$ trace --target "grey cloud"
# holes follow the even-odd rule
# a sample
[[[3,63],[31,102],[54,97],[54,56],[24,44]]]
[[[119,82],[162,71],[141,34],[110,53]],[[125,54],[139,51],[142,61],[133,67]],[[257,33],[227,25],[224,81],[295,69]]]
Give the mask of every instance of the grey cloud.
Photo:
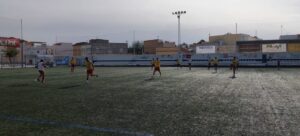
[[[182,40],[189,43],[197,41],[201,39],[207,39],[208,34],[221,34],[229,32],[234,32],[234,22],[240,23],[240,32],[253,34],[255,30],[259,30],[259,36],[266,39],[271,39],[278,38],[278,29],[281,24],[285,26],[287,33],[299,33],[299,16],[300,11],[298,7],[300,4],[299,0],[242,0],[227,0],[225,1],[215,0],[116,0],[27,0],[2,0],[0,3],[0,35],[6,35],[19,36],[19,21],[22,17],[24,21],[24,37],[33,40],[43,40],[52,43],[55,41],[55,36],[59,36],[58,40],[74,42],[82,40],[87,40],[91,37],[107,38],[113,41],[120,42],[127,41],[131,44],[133,31],[136,31],[136,40],[142,40],[159,37],[171,41],[177,41],[177,21],[176,17],[171,15],[171,12],[177,10],[187,10],[189,13],[182,17]]]

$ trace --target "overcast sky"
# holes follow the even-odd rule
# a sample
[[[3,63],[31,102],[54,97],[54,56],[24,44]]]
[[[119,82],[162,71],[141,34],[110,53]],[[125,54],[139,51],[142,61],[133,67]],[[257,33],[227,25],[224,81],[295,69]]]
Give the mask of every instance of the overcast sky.
[[[127,42],[131,43],[134,38],[133,34],[135,31],[135,40],[143,40],[159,38],[164,40],[177,41],[177,17],[172,15],[172,11],[185,10],[188,12],[181,18],[182,42],[192,43],[203,39],[207,40],[209,34],[213,35],[224,34],[228,32],[235,33],[235,23],[238,22],[238,32],[255,35],[256,30],[258,37],[265,39],[277,39],[281,32],[281,25],[283,25],[283,34],[300,34],[300,0],[0,0],[0,36],[11,36],[20,37],[20,19],[23,18],[23,31],[24,39],[36,41],[44,41],[51,45],[54,41],[63,42],[72,42],[87,41],[92,38],[102,38],[110,40],[112,42]]]

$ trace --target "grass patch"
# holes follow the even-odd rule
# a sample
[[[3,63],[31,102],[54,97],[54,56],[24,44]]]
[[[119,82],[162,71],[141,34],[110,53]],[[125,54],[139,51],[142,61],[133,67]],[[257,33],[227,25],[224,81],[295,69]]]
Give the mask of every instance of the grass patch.
[[[299,124],[300,106],[299,101],[295,101],[300,94],[299,75],[299,69],[285,69],[281,71],[275,71],[271,69],[239,69],[236,79],[228,78],[233,75],[228,68],[220,68],[217,73],[212,74],[213,70],[209,71],[205,68],[193,68],[191,72],[186,68],[181,69],[162,67],[162,77],[156,75],[153,79],[151,68],[96,68],[96,72],[100,77],[90,79],[89,85],[85,83],[85,73],[84,68],[78,68],[72,75],[67,67],[59,67],[46,69],[46,85],[34,81],[38,74],[37,69],[26,69],[0,70],[0,115],[6,115],[61,122],[68,122],[101,128],[124,129],[136,132],[146,132],[156,136],[177,135],[277,135],[299,134]],[[39,135],[43,136],[54,135],[120,135],[122,134],[101,133],[84,130],[45,125],[41,125],[0,119],[0,135],[26,135],[30,136]]]

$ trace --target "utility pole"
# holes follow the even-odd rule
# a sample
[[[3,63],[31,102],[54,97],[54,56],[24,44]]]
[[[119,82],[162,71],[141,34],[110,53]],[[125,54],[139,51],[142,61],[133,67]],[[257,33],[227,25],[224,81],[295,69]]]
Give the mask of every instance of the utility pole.
[[[172,14],[177,16],[178,20],[178,46],[180,46],[181,42],[181,32],[180,23],[180,19],[181,15],[186,14],[186,11],[175,11],[177,12],[173,12]]]
[[[236,45],[237,47],[238,35],[238,25],[239,24],[235,23],[235,27],[236,31],[235,34],[236,32],[235,38],[236,42],[235,43],[235,47],[234,51],[237,52],[237,48]]]
[[[133,31],[133,43],[132,44],[134,56],[136,54],[136,50],[134,46],[135,42],[135,31]]]
[[[283,25],[281,25],[281,36],[283,33]]]
[[[23,65],[24,59],[24,55],[23,52],[24,54],[23,50],[24,46],[23,48],[23,41],[24,43],[23,36],[23,22],[21,18],[21,40],[20,38],[21,44],[21,65],[22,69],[24,66]]]

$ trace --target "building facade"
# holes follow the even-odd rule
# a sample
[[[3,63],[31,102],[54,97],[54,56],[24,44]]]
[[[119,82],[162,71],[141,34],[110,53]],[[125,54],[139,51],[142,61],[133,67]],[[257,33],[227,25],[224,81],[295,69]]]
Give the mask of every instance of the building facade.
[[[54,52],[54,56],[73,56],[73,44],[71,43],[57,43],[52,46]]]
[[[23,45],[23,64],[30,65],[36,64],[38,60],[42,58],[41,57],[45,58],[45,56],[51,57],[54,53],[52,47],[47,45],[45,42],[37,42],[31,41],[21,40],[17,38],[2,38],[4,37],[0,38],[0,42],[2,40],[0,48],[1,52],[2,50],[1,57],[1,63],[4,64],[9,63],[9,59],[6,55],[5,57],[5,53],[8,49],[12,49],[12,48],[16,49],[18,53],[17,56],[13,57],[11,60],[12,62],[10,63],[21,64],[22,62],[22,50],[21,46]],[[3,42],[3,39],[5,39],[5,42]],[[7,41],[8,39],[12,41]]]
[[[155,39],[153,40],[148,40],[144,41],[144,54],[149,54],[166,55],[171,55],[176,54],[180,52],[180,48],[176,47],[176,46],[175,42],[164,41],[159,39]]]
[[[128,52],[128,44],[126,43],[109,43],[109,40],[99,39],[91,39],[89,43],[90,46],[91,44],[91,51],[92,55],[103,54],[127,54]]]
[[[128,52],[128,44],[126,43],[109,43],[108,54],[127,54]]]
[[[91,57],[92,54],[90,53],[92,52],[91,48],[92,50],[91,45],[88,44],[84,46],[81,46],[81,56],[87,57]]]
[[[279,39],[282,40],[298,40],[296,39],[300,40],[300,34],[296,34],[298,35],[281,35]]]
[[[73,45],[73,55],[74,57],[81,56],[86,56],[87,53],[82,51],[85,51],[84,47],[86,46],[90,46],[89,43],[85,42],[79,42],[81,43],[77,43]],[[91,51],[92,50],[88,51],[91,52]],[[90,57],[90,52],[89,55]]]
[[[178,54],[179,51],[180,53],[180,48],[176,47],[159,47],[161,48],[156,48],[156,55],[174,55]]]
[[[216,46],[216,52],[219,53],[236,53],[238,51],[236,43],[238,41],[251,41],[260,40],[256,37],[253,37],[249,35],[245,34],[234,34],[228,33],[224,35],[209,36],[209,42],[208,44],[215,46]]]
[[[164,44],[164,43],[163,41],[158,39],[153,39],[155,40],[148,40],[144,41],[144,54],[156,54],[156,48],[162,48]]]
[[[239,41],[237,42],[238,50],[241,53],[249,53],[253,52],[268,53],[287,52],[293,53],[297,52],[300,53],[300,39],[298,40],[267,40],[249,41]]]

